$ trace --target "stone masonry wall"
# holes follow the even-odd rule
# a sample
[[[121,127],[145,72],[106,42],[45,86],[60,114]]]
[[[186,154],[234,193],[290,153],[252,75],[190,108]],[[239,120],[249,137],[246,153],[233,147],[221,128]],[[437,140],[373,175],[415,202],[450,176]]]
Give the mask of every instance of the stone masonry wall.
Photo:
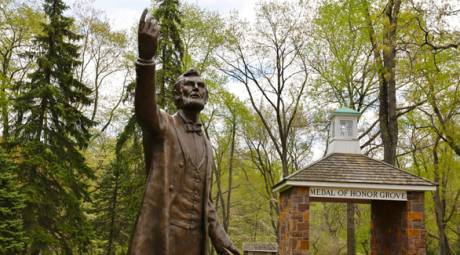
[[[424,223],[424,192],[407,192],[408,202],[388,201],[372,201],[371,206],[371,255],[426,255],[426,235]]]
[[[309,188],[305,187],[294,187],[285,191],[281,192],[280,197],[279,233],[279,255],[309,255],[309,201]]]
[[[424,192],[407,192],[408,202],[400,201],[383,201],[375,200],[371,202],[371,255],[426,255],[426,232],[424,222],[425,218],[424,213]],[[279,255],[309,255],[309,208],[310,200],[308,187],[294,187],[280,193],[279,236]]]
[[[424,192],[408,192],[407,211],[406,219],[407,223],[407,236],[408,240],[407,247],[407,255],[426,255],[426,233],[424,221],[425,220],[424,209]]]

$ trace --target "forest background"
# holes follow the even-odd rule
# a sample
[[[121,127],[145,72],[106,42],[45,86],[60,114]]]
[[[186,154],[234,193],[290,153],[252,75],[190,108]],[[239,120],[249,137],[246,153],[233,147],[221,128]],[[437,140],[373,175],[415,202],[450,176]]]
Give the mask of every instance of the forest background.
[[[460,3],[456,1],[404,0],[377,0],[260,1],[255,7],[255,18],[247,20],[234,13],[226,16],[176,0],[152,1],[152,13],[161,24],[161,41],[158,49],[157,70],[158,102],[169,112],[175,112],[170,89],[177,75],[193,66],[201,72],[209,87],[210,99],[202,119],[206,134],[212,142],[215,161],[213,176],[213,199],[222,224],[238,247],[244,243],[277,241],[278,196],[270,189],[278,181],[324,155],[329,139],[329,113],[339,107],[349,107],[362,113],[359,124],[361,148],[364,154],[387,162],[438,184],[438,190],[426,194],[427,245],[429,254],[460,254],[460,53]],[[136,56],[136,28],[122,30],[110,24],[108,16],[87,2],[78,2],[70,8],[60,0],[27,1],[1,0],[0,8],[0,254],[125,254],[146,179],[142,148],[142,135],[133,113],[134,63]],[[311,254],[369,254],[370,238],[369,205],[314,203],[311,209]]]

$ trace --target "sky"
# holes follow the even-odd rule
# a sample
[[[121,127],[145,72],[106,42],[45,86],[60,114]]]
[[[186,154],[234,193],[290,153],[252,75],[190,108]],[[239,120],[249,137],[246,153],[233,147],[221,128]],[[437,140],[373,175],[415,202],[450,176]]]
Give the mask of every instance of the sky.
[[[116,29],[122,30],[131,28],[137,21],[144,8],[148,8],[152,5],[150,0],[84,0],[86,2],[92,2],[93,7],[104,12]],[[216,11],[222,15],[226,15],[233,11],[238,11],[242,17],[250,19],[253,15],[253,12],[256,0],[186,0],[182,2],[191,3],[210,11]],[[81,0],[64,0],[70,6],[71,6],[78,1],[83,1]]]
[[[143,9],[151,7],[152,0],[64,0],[69,7],[68,14],[72,16],[72,10],[77,3],[83,3],[84,6],[90,6],[100,12],[109,20],[114,30],[129,30],[136,26]],[[255,3],[260,0],[180,0],[181,4],[185,2],[196,5],[201,8],[210,11],[217,12],[224,16],[237,10],[241,17],[249,20],[253,19]],[[119,82],[122,78],[115,75],[116,78],[106,80],[101,89],[101,104],[101,108],[108,106],[108,111],[117,101],[123,85]],[[238,91],[242,91],[243,88],[241,84],[232,83],[223,85],[233,92]]]
[[[90,5],[97,10],[102,11],[111,23],[113,28],[116,30],[128,30],[136,26],[140,16],[144,8],[149,8],[152,4],[152,0],[63,0],[71,7],[70,12],[75,3],[83,2]],[[255,9],[255,4],[260,0],[182,0],[179,2],[184,3],[184,2],[196,5],[206,10],[216,12],[224,16],[236,11],[237,11],[242,19],[253,20]],[[243,89],[243,85],[233,82],[231,82],[225,86],[232,92],[241,95],[246,93],[240,93]],[[244,95],[241,99],[247,99]]]
[[[71,7],[77,2],[87,2],[97,10],[102,11],[106,17],[110,20],[112,27],[116,30],[127,30],[133,27],[137,22],[144,8],[149,8],[151,5],[151,0],[63,0]],[[240,17],[249,20],[253,20],[255,5],[259,0],[182,0],[181,2],[191,3],[209,11],[214,11],[224,16],[225,16],[232,12],[237,11]],[[241,84],[232,83],[225,86],[232,92],[244,90]],[[321,157],[322,149],[315,147],[313,159]],[[458,14],[454,20],[449,22],[455,27],[460,26],[459,18]],[[111,84],[111,90],[113,93],[114,84]],[[460,0],[451,0],[449,1],[460,2]],[[246,93],[235,93],[239,95],[243,95]]]
[[[119,30],[123,30],[131,28],[137,21],[143,9],[151,6],[151,0],[63,0],[71,7],[76,1],[92,2],[95,8],[104,12],[114,26]],[[241,17],[250,20],[254,18],[254,8],[257,0],[182,0],[181,2],[191,3],[210,11],[215,11],[225,16],[226,15],[233,11],[238,11]],[[460,15],[456,15],[453,19],[448,21],[452,26],[458,29],[460,26]],[[444,1],[454,3],[453,6],[460,4],[460,0],[444,0]]]

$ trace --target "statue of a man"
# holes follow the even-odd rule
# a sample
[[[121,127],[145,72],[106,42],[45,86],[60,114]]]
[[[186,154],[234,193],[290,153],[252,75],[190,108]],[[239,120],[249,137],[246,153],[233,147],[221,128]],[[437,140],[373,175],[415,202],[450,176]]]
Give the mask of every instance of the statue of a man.
[[[154,59],[157,47],[159,35],[159,26],[151,16],[146,18],[148,11],[144,10],[140,20],[138,34],[138,45],[139,57],[136,63],[136,77],[135,106],[136,116],[143,130],[145,158],[148,177],[140,210],[136,223],[129,248],[128,254],[155,255],[205,255],[207,248],[207,237],[209,236],[215,248],[219,254],[239,254],[222,227],[217,221],[215,209],[210,199],[211,171],[213,163],[211,147],[208,140],[202,130],[199,116],[208,99],[208,92],[204,82],[196,70],[190,70],[180,76],[174,86],[174,100],[179,112],[171,116],[157,107],[155,96],[155,64]]]

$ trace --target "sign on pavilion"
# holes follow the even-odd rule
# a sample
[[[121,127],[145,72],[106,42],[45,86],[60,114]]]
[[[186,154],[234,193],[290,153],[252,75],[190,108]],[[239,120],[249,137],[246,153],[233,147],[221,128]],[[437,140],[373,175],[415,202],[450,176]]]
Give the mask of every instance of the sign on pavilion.
[[[436,186],[432,183],[388,164],[361,154],[357,130],[357,121],[360,114],[353,110],[346,108],[340,108],[332,114],[331,135],[332,140],[328,147],[328,151],[326,156],[303,169],[288,176],[273,187],[274,191],[280,192],[279,241],[279,255],[304,254],[309,254],[309,208],[310,202],[350,202],[371,203],[371,254],[397,255],[402,254],[421,255],[426,254],[426,235],[424,221],[424,191],[435,191]]]

